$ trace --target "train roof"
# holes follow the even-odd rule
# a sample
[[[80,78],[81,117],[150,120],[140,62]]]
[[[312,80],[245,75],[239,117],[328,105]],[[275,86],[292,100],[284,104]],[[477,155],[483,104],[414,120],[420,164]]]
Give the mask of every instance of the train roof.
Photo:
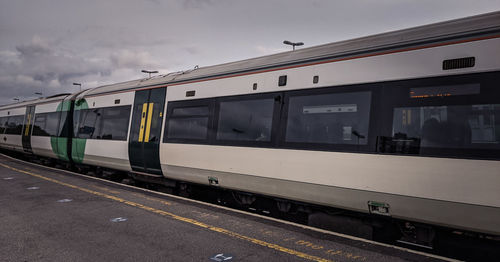
[[[53,95],[52,96],[34,99],[24,101],[16,103],[11,104],[3,105],[0,106],[0,110],[4,110],[8,109],[15,108],[32,105],[37,104],[55,102],[64,100],[64,99],[72,94],[69,93],[65,93],[61,94]]]

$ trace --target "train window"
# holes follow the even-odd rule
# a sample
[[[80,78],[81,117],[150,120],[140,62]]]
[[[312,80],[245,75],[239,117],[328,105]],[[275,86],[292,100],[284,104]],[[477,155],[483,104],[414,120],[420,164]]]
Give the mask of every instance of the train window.
[[[58,136],[61,137],[69,137],[69,129],[70,131],[68,124],[69,124],[68,115],[68,111],[62,111],[60,114],[60,118],[58,132]]]
[[[188,107],[181,107],[173,108],[171,112],[172,112],[168,121],[168,126],[166,132],[166,139],[178,139],[199,140],[203,140],[207,139],[208,131],[209,106],[190,106]]]
[[[5,127],[7,119],[7,117],[0,117],[0,134],[3,134],[5,131]]]
[[[288,103],[288,113],[285,140],[286,142],[305,143],[328,144],[367,145],[370,110],[371,92],[367,91],[362,92],[340,93],[333,93],[313,95],[291,96]]]
[[[207,138],[207,133],[208,117],[196,117],[194,118],[184,118],[170,119],[169,122],[167,137],[170,139],[192,139],[203,140]]]
[[[271,138],[272,123],[274,107],[274,98],[268,98],[264,99],[245,100],[220,102],[219,110],[217,134],[217,140],[236,141],[258,141],[269,142]]]
[[[185,116],[201,115],[205,116],[208,115],[208,106],[201,106],[197,107],[190,107],[174,108],[172,112],[172,117]]]
[[[92,109],[80,110],[78,118],[79,122],[77,136],[79,138],[95,139],[118,140],[126,140],[128,132],[128,127],[131,107],[127,105],[127,106],[112,107]]]
[[[130,116],[130,106],[122,106],[118,107],[111,107],[103,109],[102,118],[102,127],[99,134],[98,138],[104,139],[119,140],[126,140],[128,131],[128,127]]]
[[[49,113],[44,113],[36,114],[32,133],[33,136],[57,136],[58,134],[58,126],[59,122],[60,112],[53,112]]]
[[[420,141],[420,152],[425,151],[425,148],[458,148],[481,149],[500,149],[500,104],[479,104],[477,105],[424,106],[420,107],[404,107],[394,108],[393,117],[393,137],[398,137],[418,141]]]
[[[6,130],[5,129],[5,134],[14,134],[18,135],[22,133],[22,129],[24,120],[24,115],[20,115],[18,116],[11,116],[9,117],[5,126]]]
[[[79,125],[77,137],[79,138],[94,139],[98,137],[101,118],[102,113],[102,109],[89,109],[85,110],[80,110]]]

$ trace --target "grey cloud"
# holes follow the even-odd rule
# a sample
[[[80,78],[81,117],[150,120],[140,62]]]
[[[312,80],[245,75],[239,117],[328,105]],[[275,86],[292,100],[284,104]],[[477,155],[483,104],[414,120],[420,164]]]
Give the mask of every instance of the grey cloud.
[[[194,9],[199,9],[210,5],[214,3],[214,1],[212,0],[183,0],[182,3],[184,8],[189,9],[196,8]]]
[[[83,80],[94,81],[98,84],[110,77],[115,70],[128,69],[138,70],[143,67],[155,67],[159,65],[152,56],[146,51],[137,52],[126,49],[120,49],[110,54],[94,57],[90,57],[85,54],[79,54],[64,49],[39,37],[35,37],[28,43],[24,43],[16,46],[16,52],[6,51],[0,51],[0,85],[2,92],[0,104],[12,103],[12,98],[17,97],[22,100],[32,98],[35,92],[41,92],[45,95],[73,91],[71,86],[73,82],[82,82]]]

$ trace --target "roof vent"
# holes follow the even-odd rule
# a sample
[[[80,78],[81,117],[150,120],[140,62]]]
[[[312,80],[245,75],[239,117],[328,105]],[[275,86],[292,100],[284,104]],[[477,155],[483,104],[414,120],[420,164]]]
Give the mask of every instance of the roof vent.
[[[445,60],[443,62],[443,67],[442,65],[443,70],[448,70],[464,68],[474,67],[475,63],[475,57],[464,57],[466,58],[461,58]]]

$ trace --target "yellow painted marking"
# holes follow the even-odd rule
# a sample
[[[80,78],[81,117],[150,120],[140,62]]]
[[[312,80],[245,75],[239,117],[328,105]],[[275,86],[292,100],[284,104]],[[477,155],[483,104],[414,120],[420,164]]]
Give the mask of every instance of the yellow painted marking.
[[[114,194],[118,194],[121,192],[117,191],[111,190],[104,187],[97,186],[93,185],[93,187],[109,192]]]
[[[136,193],[132,193],[133,195],[149,200],[159,202],[165,205],[171,205],[173,204],[167,201],[157,199],[149,197]]]
[[[172,213],[161,210],[130,201],[114,196],[84,188],[37,174],[19,169],[0,163],[0,166],[9,169],[32,176],[61,185],[105,198],[148,211],[180,221],[188,223],[212,231],[216,232],[235,238],[285,253],[291,255],[313,261],[328,262],[333,260],[327,259],[311,255],[275,244],[264,241],[240,234],[223,228],[212,226],[196,220],[176,215]]]
[[[143,142],[144,131],[145,121],[146,119],[147,103],[144,103],[143,106],[142,110],[141,117],[140,129],[138,142]]]
[[[148,115],[147,118],[146,131],[145,135],[144,142],[149,142],[150,131],[152,122],[153,107],[154,103],[149,103]]]
[[[24,136],[28,136],[29,132],[29,130],[31,119],[31,114],[28,114],[27,119],[28,120],[26,125],[25,132]]]

